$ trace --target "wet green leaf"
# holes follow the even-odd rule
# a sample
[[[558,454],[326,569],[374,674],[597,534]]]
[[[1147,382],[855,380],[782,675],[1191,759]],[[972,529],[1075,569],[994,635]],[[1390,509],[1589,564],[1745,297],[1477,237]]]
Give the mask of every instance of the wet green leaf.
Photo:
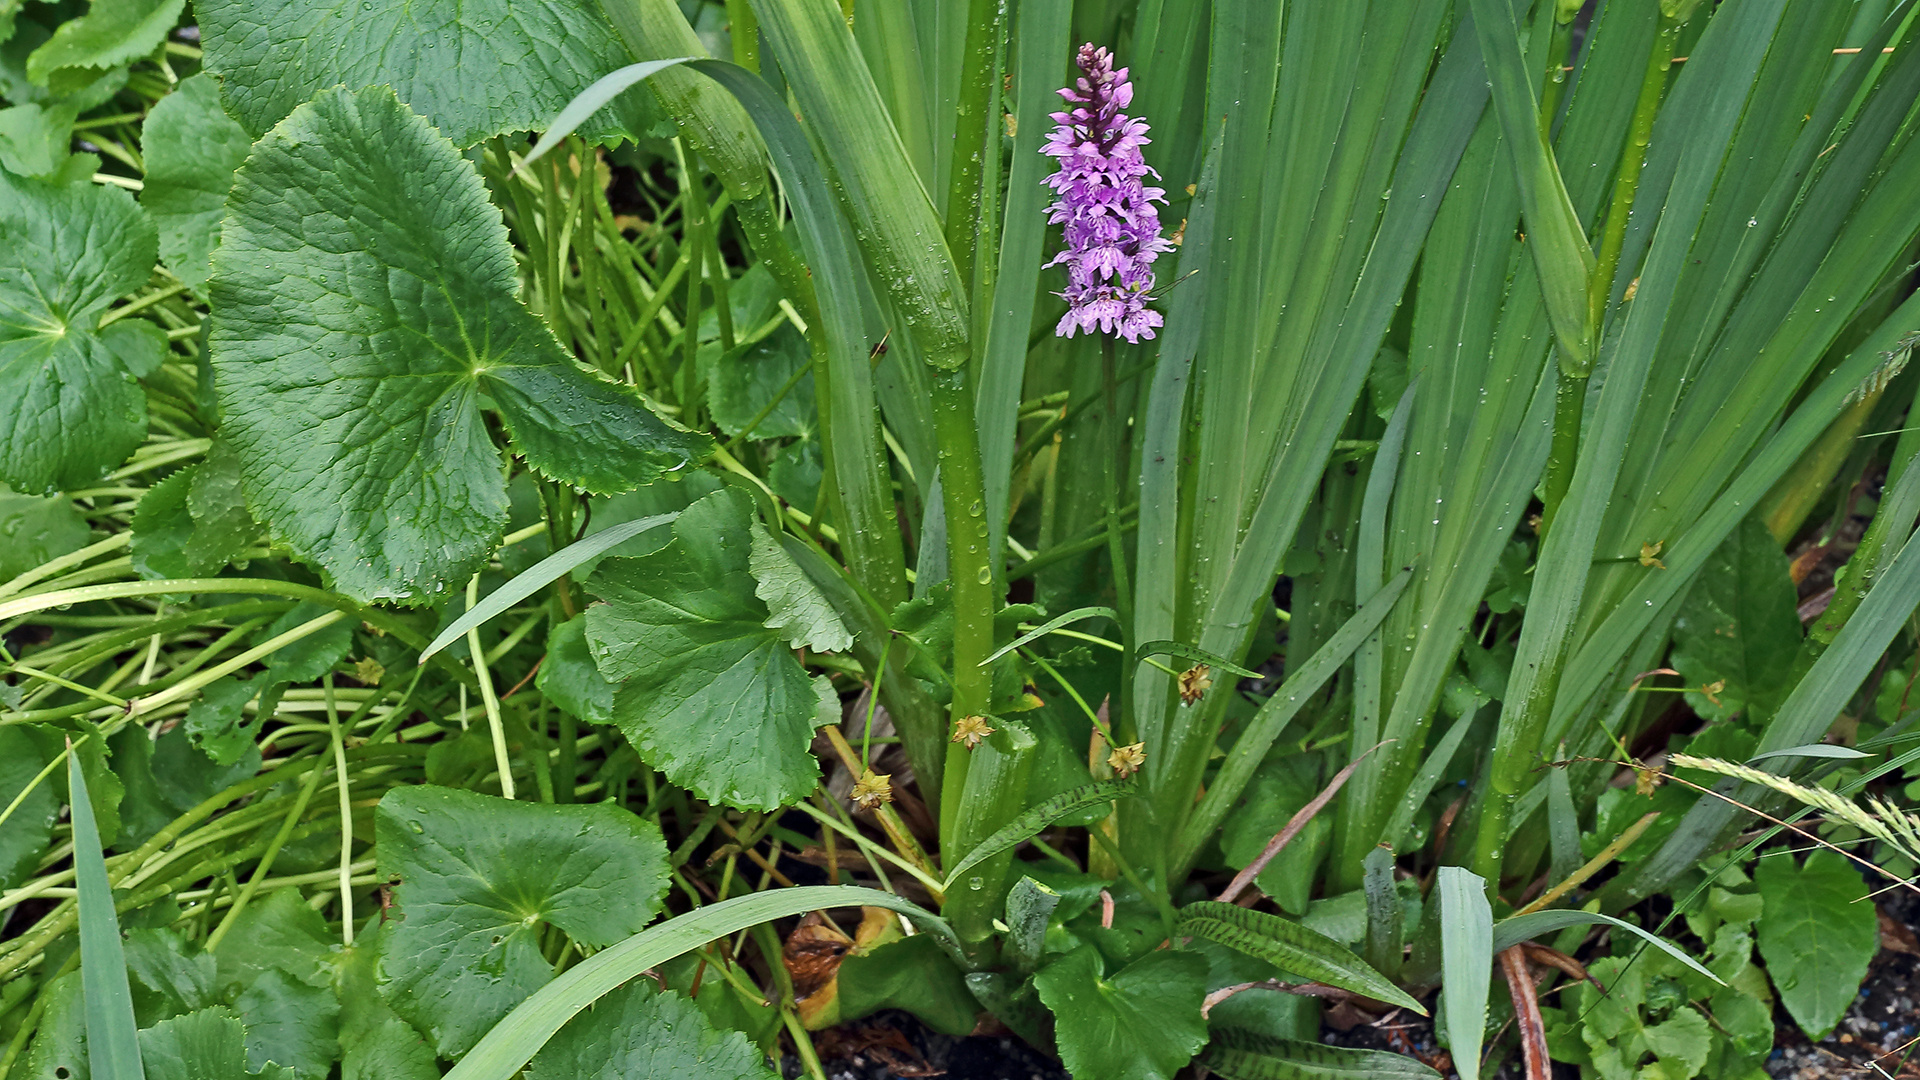
[[[749,567],[755,582],[755,594],[769,608],[765,626],[778,632],[796,649],[803,648],[818,652],[844,652],[852,646],[853,639],[827,597],[784,549],[783,542],[758,521],[750,522],[751,544]]]
[[[611,723],[616,686],[601,675],[586,644],[586,617],[580,616],[556,626],[548,636],[546,657],[536,678],[536,686],[547,699],[578,718],[594,723]]]
[[[580,0],[484,0],[480,2],[381,0],[203,0],[194,7],[204,37],[208,70],[222,77],[228,107],[251,133],[261,135],[316,92],[339,84],[352,89],[384,84],[463,148],[497,134],[537,129],[598,77],[628,61],[596,5]],[[580,133],[593,139],[648,130],[610,109],[591,117]]]
[[[136,379],[159,365],[166,342],[158,326],[140,319],[124,319],[98,330],[98,318],[112,302],[146,283],[157,251],[156,231],[127,193],[112,187],[59,185],[0,174],[0,398],[9,404],[0,414],[0,480],[27,494],[83,486],[122,461],[146,437],[146,397]]]
[[[602,676],[621,684],[614,701],[614,719],[644,759],[704,798],[742,808],[771,809],[804,798],[818,780],[818,764],[808,751],[816,726],[839,718],[838,700],[824,676],[810,678],[792,654],[781,632],[767,628],[768,606],[756,596],[750,568],[750,505],[747,496],[729,487],[691,505],[673,525],[674,541],[648,557],[603,560],[588,587],[606,600],[586,613],[587,640]]]
[[[146,1080],[239,1080],[254,1076],[266,1080],[295,1080],[295,1071],[272,1064],[257,1068],[249,1067],[243,1022],[230,1008],[214,1007],[170,1019],[140,1032],[139,1038]]]
[[[50,39],[27,58],[27,73],[34,82],[45,85],[52,73],[62,68],[108,68],[140,59],[156,49],[178,22],[186,0],[93,0],[86,15],[57,26]]]
[[[223,111],[217,79],[204,72],[185,79],[150,111],[143,128],[146,174],[140,200],[158,227],[160,255],[179,280],[200,289],[206,284],[211,256],[217,243],[225,202],[236,170],[243,164],[252,142],[243,128]]]
[[[913,935],[874,948],[869,952],[848,954],[842,961],[838,973],[838,999],[841,1022],[856,1020],[881,1009],[896,1008],[911,1012],[934,1030],[954,1037],[970,1034],[976,1027],[980,1006],[967,987],[965,978],[936,940],[925,935]]]
[[[1201,901],[1184,906],[1174,934],[1179,937],[1203,937],[1259,958],[1298,975],[1426,1014],[1423,1006],[1362,961],[1347,948],[1324,935],[1278,916],[1214,901]]]
[[[1165,950],[1151,952],[1106,978],[1100,953],[1093,946],[1082,946],[1039,972],[1034,980],[1041,998],[1056,1017],[1056,1038],[1063,1061],[1072,1075],[1113,1080],[1169,1080],[1207,1041],[1206,1024],[1200,1013],[1207,962],[1192,953]]]
[[[773,409],[751,429],[750,438],[763,439],[812,435],[817,424],[808,346],[799,332],[787,323],[761,341],[716,357],[712,363],[710,407],[716,423],[730,436],[738,435],[770,404]],[[796,375],[799,381],[781,397],[780,393]]]
[[[1873,903],[1862,899],[1869,890],[1852,863],[1842,855],[1824,850],[1810,853],[1804,865],[1796,865],[1788,854],[1762,859],[1753,876],[1764,906],[1757,926],[1759,949],[1784,1007],[1810,1038],[1818,1041],[1832,1031],[1851,1003],[1879,946],[1878,924]]]
[[[250,721],[243,708],[261,689],[260,682],[227,676],[207,685],[202,691],[201,698],[190,705],[182,725],[197,747],[218,765],[230,765],[239,759],[254,742],[257,715]]]
[[[554,925],[585,947],[606,947],[641,930],[658,910],[667,887],[667,849],[657,826],[613,805],[535,805],[424,785],[392,791],[381,800],[375,820],[380,875],[399,882],[393,889],[400,916],[385,928],[381,962],[386,997],[396,1012],[425,1032],[441,1056],[458,1057],[516,1005],[551,979],[554,971],[540,951],[542,924]]]
[[[31,873],[46,848],[60,807],[53,781],[50,777],[41,781],[33,792],[25,797],[0,830],[0,890],[20,884]],[[11,804],[43,769],[49,759],[41,752],[41,748],[18,727],[0,727],[0,807]]]
[[[1745,712],[1756,722],[1769,718],[1790,689],[1803,634],[1796,610],[1798,600],[1787,558],[1759,516],[1749,519],[1710,556],[1674,621],[1672,664],[1691,686],[1686,701],[1701,717],[1723,719]],[[1699,688],[1724,681],[1710,700]]]
[[[376,922],[348,948],[341,964],[338,986],[341,1009],[340,1039],[341,1053],[341,1080],[437,1080],[441,1076],[432,1049],[418,1031],[399,1017],[377,991],[379,944],[386,928]]]
[[[327,91],[299,108],[261,141],[238,175],[215,261],[212,353],[226,436],[241,456],[249,500],[279,541],[326,571],[337,588],[356,599],[426,603],[465,582],[492,550],[506,519],[507,495],[501,456],[488,433],[482,398],[497,406],[515,451],[548,477],[598,493],[622,491],[704,455],[710,442],[656,417],[635,391],[580,367],[518,299],[518,275],[504,228],[471,163],[384,88]],[[352,241],[316,245],[330,229]]]

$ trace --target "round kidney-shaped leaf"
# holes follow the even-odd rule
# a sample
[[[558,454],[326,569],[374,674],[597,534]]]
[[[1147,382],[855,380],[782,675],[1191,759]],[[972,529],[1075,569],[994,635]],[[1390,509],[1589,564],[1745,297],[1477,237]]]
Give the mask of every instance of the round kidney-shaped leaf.
[[[428,602],[471,575],[495,545],[507,517],[506,479],[483,410],[496,406],[515,450],[550,478],[601,494],[623,491],[704,455],[711,440],[659,419],[635,391],[580,367],[518,298],[518,279],[505,229],[473,166],[386,88],[325,91],[298,109],[259,142],[238,175],[214,261],[212,355],[226,435],[240,453],[249,503],[277,540],[324,570],[339,590],[362,601]]]
[[[385,928],[381,961],[385,993],[394,1010],[427,1034],[442,1057],[458,1057],[515,1006],[552,978],[552,967],[540,952],[540,923],[551,923],[584,947],[606,947],[641,930],[660,907],[668,882],[668,853],[658,826],[614,805],[534,805],[452,789],[424,786],[390,791],[376,810],[376,842],[381,876],[392,881],[401,918]]]
[[[810,678],[795,658],[781,629],[769,628],[769,607],[757,594],[751,567],[751,514],[747,497],[731,487],[712,493],[687,508],[673,524],[674,541],[648,556],[604,559],[588,584],[605,602],[586,611],[586,640],[602,676],[620,685],[613,698],[613,719],[646,761],[707,800],[747,809],[770,810],[804,799],[818,781],[819,768],[809,749],[816,726],[839,719],[839,703],[825,677]]]
[[[235,117],[256,135],[265,131],[317,91],[338,85],[354,88],[388,84],[463,147],[493,135],[541,127],[601,75],[631,61],[593,0],[202,0],[194,6],[205,44],[207,68],[224,79],[224,94]],[[635,107],[618,103],[595,114],[579,131],[588,138],[640,133],[624,118]]]
[[[0,403],[0,480],[27,495],[77,487],[95,479],[123,460],[147,435],[146,398],[136,379],[159,366],[165,346],[164,334],[151,322],[130,318],[99,327],[100,316],[115,300],[146,283],[158,251],[155,228],[126,192],[96,184],[66,185],[12,177],[0,169]]]

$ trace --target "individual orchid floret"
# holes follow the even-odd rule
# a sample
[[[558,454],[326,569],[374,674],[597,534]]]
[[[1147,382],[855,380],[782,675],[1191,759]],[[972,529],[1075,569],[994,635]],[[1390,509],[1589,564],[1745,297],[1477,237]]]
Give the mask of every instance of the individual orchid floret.
[[[1159,175],[1145,163],[1140,148],[1147,143],[1148,124],[1124,113],[1134,95],[1127,68],[1114,69],[1111,53],[1088,42],[1075,57],[1083,76],[1060,92],[1070,110],[1051,114],[1057,125],[1041,152],[1060,160],[1058,170],[1046,181],[1057,197],[1048,209],[1048,221],[1064,225],[1065,248],[1047,266],[1066,264],[1069,284],[1061,295],[1070,305],[1055,334],[1069,338],[1081,330],[1116,335],[1130,342],[1152,338],[1163,317],[1145,305],[1154,284],[1152,262],[1173,246],[1162,237],[1156,202],[1165,202],[1164,191],[1144,182]]]

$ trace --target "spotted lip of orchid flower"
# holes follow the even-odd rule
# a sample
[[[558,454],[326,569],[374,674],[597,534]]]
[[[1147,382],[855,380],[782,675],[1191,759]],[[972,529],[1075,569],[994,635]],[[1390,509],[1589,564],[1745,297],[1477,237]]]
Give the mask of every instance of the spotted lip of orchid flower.
[[[1148,124],[1125,114],[1134,93],[1126,68],[1115,69],[1110,51],[1088,43],[1079,49],[1076,60],[1083,76],[1059,92],[1071,108],[1050,115],[1057,125],[1041,152],[1058,159],[1060,167],[1046,182],[1057,197],[1047,210],[1049,221],[1064,226],[1065,247],[1047,266],[1066,264],[1069,284],[1062,294],[1070,308],[1055,327],[1057,336],[1070,337],[1081,331],[1116,335],[1130,342],[1151,338],[1164,319],[1145,304],[1154,282],[1152,262],[1173,246],[1162,235],[1156,202],[1165,203],[1164,190],[1144,182],[1159,175],[1145,163],[1140,150],[1147,142]]]

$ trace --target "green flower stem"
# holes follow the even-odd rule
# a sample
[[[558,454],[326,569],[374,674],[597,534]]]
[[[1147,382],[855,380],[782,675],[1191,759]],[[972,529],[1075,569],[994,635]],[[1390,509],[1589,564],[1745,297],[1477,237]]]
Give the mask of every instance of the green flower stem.
[[[984,663],[992,651],[995,598],[973,396],[966,366],[933,377],[933,401],[949,547],[948,557],[954,612],[953,690],[950,723],[971,715],[988,715],[991,703],[991,670]],[[1022,809],[1031,754],[1004,732],[972,750],[949,749],[941,789],[941,855],[946,865],[953,865]],[[997,856],[977,868],[978,889],[966,882],[949,894],[947,906],[963,941],[970,945],[988,940],[1002,897],[1007,858]]]
[[[1590,277],[1588,292],[1590,337],[1597,342],[1622,252],[1628,221],[1655,120],[1663,94],[1681,22],[1663,14],[1648,60],[1628,136],[1619,161],[1611,200],[1604,223],[1596,266]],[[1543,487],[1542,533],[1550,528],[1569,487],[1577,457],[1583,408],[1594,357],[1576,360],[1562,350],[1552,440]]]

